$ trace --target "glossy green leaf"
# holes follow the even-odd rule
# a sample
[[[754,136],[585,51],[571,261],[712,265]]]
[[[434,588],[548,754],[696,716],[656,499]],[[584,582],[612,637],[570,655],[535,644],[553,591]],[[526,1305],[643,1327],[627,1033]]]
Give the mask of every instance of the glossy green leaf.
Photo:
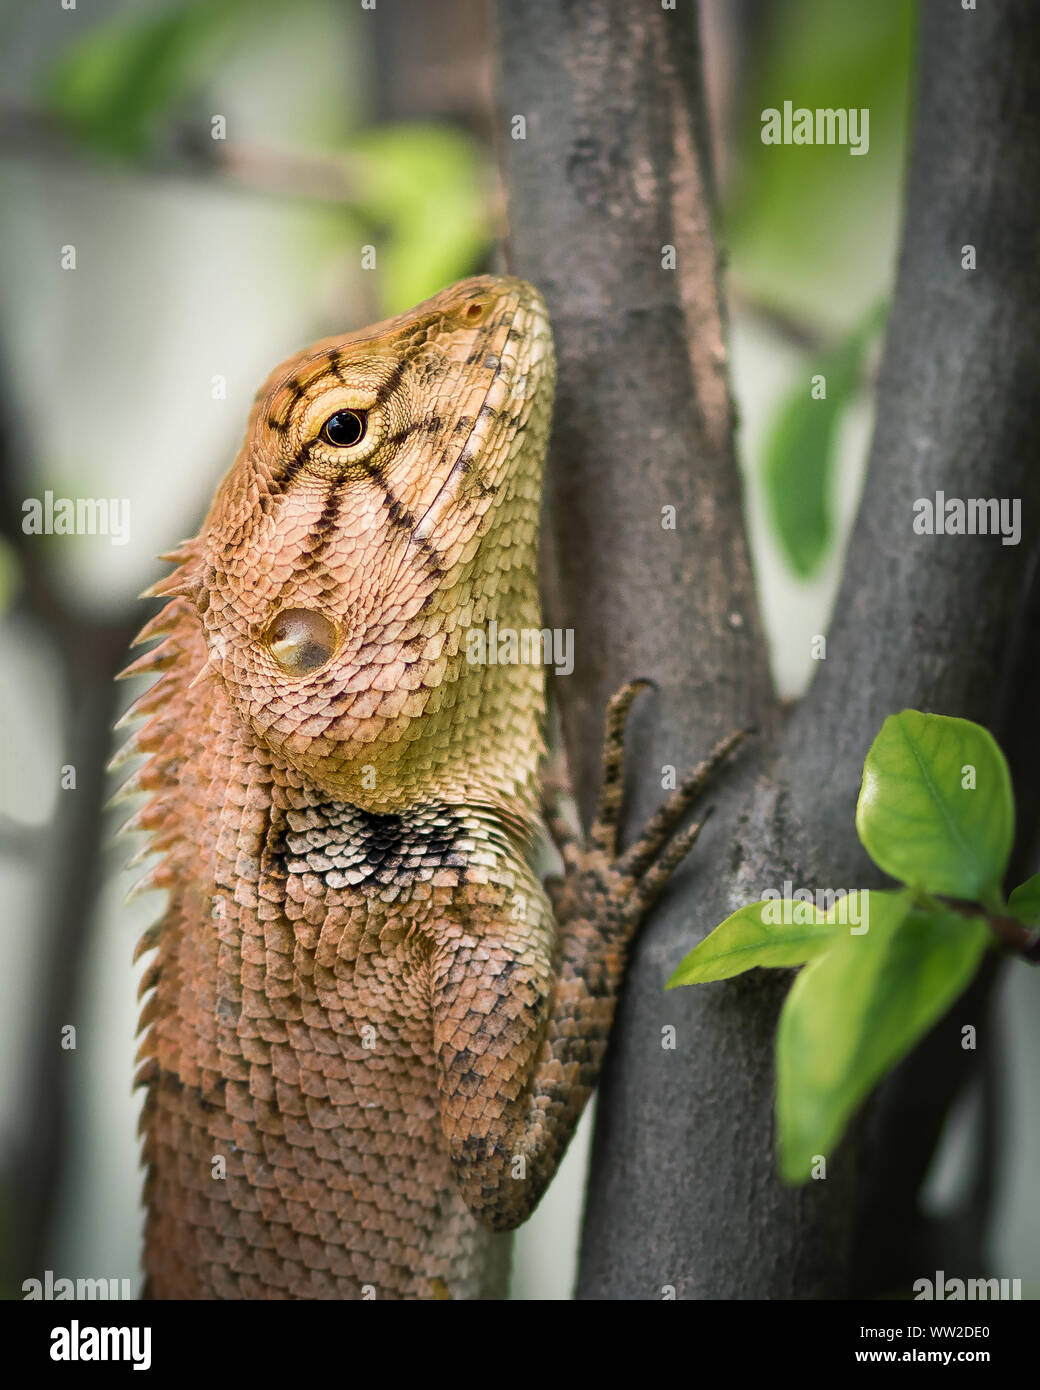
[[[1013,915],[1028,926],[1040,926],[1040,875],[1038,873],[1014,889],[1008,900],[1008,906]]]
[[[756,967],[790,967],[802,964],[827,947],[835,938],[835,927],[809,904],[797,903],[790,915],[798,920],[787,922],[775,920],[783,902],[764,900],[741,908],[727,918],[684,958],[669,980],[666,988],[725,979]]]
[[[777,1039],[777,1124],[781,1173],[793,1184],[808,1179],[817,1156],[829,1156],[855,1110],[882,1076],[906,1054],[971,981],[990,937],[986,922],[940,907],[928,912],[912,908],[910,893],[869,893],[866,934],[838,933],[833,947],[808,964],[795,981],[782,1009]]]
[[[856,817],[858,834],[873,861],[888,874],[921,890],[994,906],[999,903],[1001,885],[1011,848],[1014,830],[1014,807],[1009,772],[1002,752],[985,728],[965,720],[907,710],[886,719],[866,758]]]

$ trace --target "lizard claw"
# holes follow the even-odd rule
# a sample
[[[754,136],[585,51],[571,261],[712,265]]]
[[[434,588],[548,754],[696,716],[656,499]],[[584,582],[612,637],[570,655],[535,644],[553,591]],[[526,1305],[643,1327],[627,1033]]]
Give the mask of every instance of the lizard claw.
[[[662,853],[667,853],[665,846],[676,826],[711,780],[717,770],[727,759],[749,737],[749,730],[744,729],[732,732],[717,743],[707,758],[695,766],[648,821],[638,839],[626,852],[621,861],[621,868],[638,878]]]
[[[610,699],[606,708],[601,788],[595,817],[589,835],[589,848],[604,853],[611,859],[616,858],[618,833],[623,797],[624,738],[627,715],[637,696],[645,689],[657,688],[654,682],[647,678],[640,678],[624,684]]]
[[[639,919],[654,901],[696,841],[714,808],[686,828],[678,829],[681,821],[722,765],[754,731],[747,729],[736,730],[719,741],[706,759],[693,768],[647,822],[638,838],[623,854],[619,853],[618,836],[623,796],[624,737],[626,717],[636,696],[645,688],[657,688],[653,682],[644,679],[627,683],[613,696],[607,706],[603,761],[603,780],[596,817],[589,835],[589,856],[605,856],[619,885],[625,885],[632,896],[630,910]]]

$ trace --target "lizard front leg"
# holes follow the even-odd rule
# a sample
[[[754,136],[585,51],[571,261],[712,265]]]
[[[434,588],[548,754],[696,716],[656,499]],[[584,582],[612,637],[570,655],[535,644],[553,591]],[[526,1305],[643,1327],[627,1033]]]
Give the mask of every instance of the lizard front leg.
[[[634,682],[622,688],[608,704],[600,799],[586,845],[556,815],[548,817],[564,861],[564,877],[551,886],[551,901],[532,874],[514,866],[515,881],[471,892],[455,923],[441,934],[433,970],[434,1035],[442,1122],[462,1196],[482,1224],[496,1230],[509,1230],[527,1219],[554,1173],[599,1074],[630,945],[656,898],[698,837],[703,820],[678,829],[681,820],[714,772],[747,735],[732,733],[669,796],[626,852],[619,852],[624,727],[628,709],[645,682]]]

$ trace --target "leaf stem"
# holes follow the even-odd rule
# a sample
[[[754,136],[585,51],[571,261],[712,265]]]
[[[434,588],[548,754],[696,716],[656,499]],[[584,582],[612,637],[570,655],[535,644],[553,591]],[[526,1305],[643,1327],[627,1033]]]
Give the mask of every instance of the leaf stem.
[[[954,899],[943,899],[946,905],[961,914],[970,917],[982,917],[998,940],[1005,949],[1020,956],[1031,964],[1040,964],[1040,929],[1031,929],[1014,917],[990,911],[976,903]]]

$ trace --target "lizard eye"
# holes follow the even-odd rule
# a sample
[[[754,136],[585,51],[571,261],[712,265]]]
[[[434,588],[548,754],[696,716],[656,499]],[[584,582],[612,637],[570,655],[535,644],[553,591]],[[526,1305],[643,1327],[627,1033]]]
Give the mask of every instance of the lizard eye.
[[[337,632],[333,624],[319,612],[306,609],[289,609],[278,614],[267,627],[262,640],[279,666],[290,675],[302,675],[318,669],[328,661],[335,652],[337,644]]]
[[[336,412],[325,421],[320,432],[321,438],[335,447],[342,448],[352,447],[364,438],[367,428],[367,412],[349,409],[345,409]]]

